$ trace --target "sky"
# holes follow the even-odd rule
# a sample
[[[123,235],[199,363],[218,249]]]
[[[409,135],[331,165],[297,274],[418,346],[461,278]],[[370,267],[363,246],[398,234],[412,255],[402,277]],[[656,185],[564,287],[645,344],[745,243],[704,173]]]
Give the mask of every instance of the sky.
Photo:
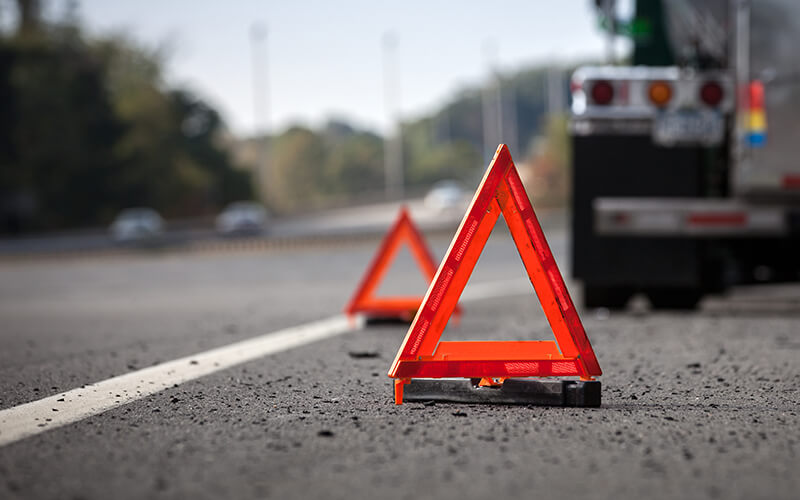
[[[384,100],[383,40],[388,32],[396,41],[393,69],[398,78],[393,106],[404,120],[435,110],[462,88],[478,85],[488,77],[492,65],[505,73],[535,62],[576,60],[587,57],[603,58],[606,41],[596,26],[592,0],[510,0],[494,2],[475,0],[408,0],[401,2],[345,0],[298,0],[292,1],[238,0],[80,0],[81,19],[92,35],[123,31],[147,46],[168,46],[167,83],[189,87],[217,108],[234,134],[246,135],[258,130],[279,130],[296,123],[316,126],[331,118],[343,118],[362,127],[384,132],[393,120]],[[262,113],[254,112],[253,57],[250,31],[255,24],[266,30],[266,57],[258,60],[266,70],[267,103]]]

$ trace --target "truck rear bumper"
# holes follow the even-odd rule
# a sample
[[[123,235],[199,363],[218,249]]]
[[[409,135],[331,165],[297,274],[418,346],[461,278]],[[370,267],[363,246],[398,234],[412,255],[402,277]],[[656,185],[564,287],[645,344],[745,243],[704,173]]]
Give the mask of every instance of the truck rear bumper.
[[[779,237],[791,234],[798,208],[749,204],[740,200],[697,198],[663,198],[601,197],[593,200],[594,232],[601,236],[681,237],[702,238],[737,237]]]

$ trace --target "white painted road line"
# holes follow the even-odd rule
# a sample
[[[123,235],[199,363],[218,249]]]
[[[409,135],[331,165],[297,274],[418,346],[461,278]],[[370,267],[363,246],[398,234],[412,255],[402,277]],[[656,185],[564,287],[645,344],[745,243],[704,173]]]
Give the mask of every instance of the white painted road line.
[[[363,318],[356,318],[352,322],[344,315],[338,315],[330,318],[282,330],[139,370],[8,409],[0,411],[0,447],[8,444],[57,427],[63,426],[145,397],[173,386],[268,355],[291,349],[320,340],[337,336],[363,328]]]
[[[0,411],[0,447],[22,439],[96,415],[172,387],[249,361],[311,343],[362,329],[364,325],[364,318],[359,316],[351,320],[345,315],[337,315],[326,319],[270,333],[232,344],[142,369],[52,396]],[[468,286],[461,298],[463,302],[531,293],[533,288],[528,280],[514,279],[472,284]]]

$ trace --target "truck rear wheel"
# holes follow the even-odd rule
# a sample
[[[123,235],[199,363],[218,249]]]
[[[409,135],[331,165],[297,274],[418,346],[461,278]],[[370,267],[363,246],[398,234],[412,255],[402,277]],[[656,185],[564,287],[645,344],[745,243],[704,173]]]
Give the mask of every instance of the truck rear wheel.
[[[678,287],[676,288],[659,288],[646,290],[646,294],[654,309],[679,310],[692,310],[696,309],[703,295],[700,289],[689,287]]]
[[[619,286],[600,286],[588,284],[584,286],[583,295],[583,303],[586,308],[604,308],[618,310],[624,309],[633,293],[631,288]]]

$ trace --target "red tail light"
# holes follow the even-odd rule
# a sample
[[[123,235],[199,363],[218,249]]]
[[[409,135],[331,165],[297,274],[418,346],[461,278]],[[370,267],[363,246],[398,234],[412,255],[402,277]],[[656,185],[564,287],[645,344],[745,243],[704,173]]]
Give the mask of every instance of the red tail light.
[[[574,94],[579,91],[582,90],[582,81],[575,79],[571,79],[570,82],[570,90],[572,94]]]
[[[593,83],[591,87],[591,96],[594,103],[600,105],[605,105],[610,104],[614,96],[614,89],[610,82],[604,80],[600,80]]]
[[[764,110],[764,87],[762,82],[757,80],[753,80],[748,87],[749,93],[749,107],[751,110],[755,109]]]
[[[724,92],[720,84],[715,81],[708,81],[701,86],[700,93],[700,98],[705,104],[711,107],[717,106],[722,100]]]

